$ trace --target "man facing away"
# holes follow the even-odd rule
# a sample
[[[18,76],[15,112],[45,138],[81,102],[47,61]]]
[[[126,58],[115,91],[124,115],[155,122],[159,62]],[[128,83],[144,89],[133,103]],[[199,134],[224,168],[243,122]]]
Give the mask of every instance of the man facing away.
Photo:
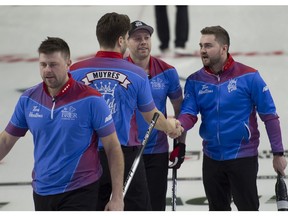
[[[178,122],[174,119],[167,120],[163,115],[155,106],[151,93],[148,79],[146,73],[140,68],[122,59],[127,47],[128,32],[130,29],[130,20],[127,15],[119,14],[114,12],[103,15],[99,20],[96,27],[96,33],[100,48],[95,57],[78,62],[70,67],[71,73],[74,78],[98,90],[104,97],[110,109],[115,125],[118,137],[124,154],[125,168],[124,178],[126,179],[128,173],[141,146],[137,139],[137,135],[129,132],[133,113],[136,108],[138,108],[147,122],[150,122],[155,112],[159,112],[160,116],[155,127],[165,132],[173,138],[178,137],[182,132],[183,128],[178,127]],[[133,211],[142,210],[151,210],[149,194],[143,160],[141,159],[139,165],[124,199],[124,210],[129,210]],[[110,197],[111,189],[111,184],[108,166],[105,166],[107,160],[102,147],[100,146],[101,163],[103,164],[103,171],[104,175],[101,178],[100,190],[97,210],[103,210]]]

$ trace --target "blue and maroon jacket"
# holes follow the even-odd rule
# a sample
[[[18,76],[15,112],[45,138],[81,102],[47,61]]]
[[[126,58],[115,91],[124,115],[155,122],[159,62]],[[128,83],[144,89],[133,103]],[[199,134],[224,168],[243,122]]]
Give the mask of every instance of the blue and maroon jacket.
[[[167,117],[167,112],[166,108],[167,98],[171,100],[177,99],[182,96],[182,89],[180,85],[178,73],[174,67],[168,64],[160,59],[150,56],[149,67],[149,81],[152,94],[156,107]],[[168,152],[169,146],[166,134],[162,131],[155,129],[153,129],[148,141],[144,150],[144,154],[151,154]],[[139,140],[142,141],[147,131],[148,125],[139,111],[137,109],[136,114],[136,118],[137,124],[130,128],[137,131],[138,126]],[[127,59],[128,61],[134,63],[130,56]]]
[[[113,120],[105,101],[102,97],[99,92],[70,78],[59,94],[53,99],[46,89],[46,85],[41,83],[25,91],[20,97],[10,121],[6,128],[6,132],[14,136],[21,137],[25,135],[28,130],[32,133],[34,144],[34,167],[32,175],[33,179],[32,185],[35,192],[41,195],[50,195],[57,194],[77,189],[94,182],[98,180],[102,174],[102,170],[97,150],[99,137],[104,137],[116,131],[113,122]]]
[[[268,87],[261,77],[258,71],[250,67],[234,61],[230,54],[228,59],[221,72],[217,75],[213,74],[209,69],[204,67],[187,78],[184,91],[184,98],[179,119],[185,130],[187,130],[194,126],[197,120],[197,115],[201,113],[201,124],[199,133],[203,140],[203,150],[205,155],[215,160],[227,160],[258,155],[258,150],[260,133],[259,133],[256,114],[257,113],[265,124],[273,153],[279,152],[283,152],[283,147],[279,122],[274,103]]]
[[[144,70],[136,65],[132,64],[125,60],[121,54],[116,52],[102,51],[98,51],[94,57],[73,64],[70,68],[71,74],[74,79],[98,90],[106,101],[112,115],[119,141],[121,145],[128,146],[141,145],[137,139],[137,135],[130,130],[131,124],[133,124],[132,118],[136,108],[143,112],[148,112],[154,109],[155,106],[150,89],[148,78]],[[98,145],[102,148],[101,140]]]

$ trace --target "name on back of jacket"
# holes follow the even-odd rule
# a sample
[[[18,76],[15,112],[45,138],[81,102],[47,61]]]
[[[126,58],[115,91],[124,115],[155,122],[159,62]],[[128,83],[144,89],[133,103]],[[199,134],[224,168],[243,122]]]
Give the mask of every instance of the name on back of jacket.
[[[119,72],[113,71],[92,71],[94,72],[87,73],[85,78],[82,79],[83,82],[87,85],[89,85],[92,81],[100,79],[110,79],[119,81],[120,84],[126,88],[127,88],[127,85],[130,84],[130,81],[128,80],[126,75]]]

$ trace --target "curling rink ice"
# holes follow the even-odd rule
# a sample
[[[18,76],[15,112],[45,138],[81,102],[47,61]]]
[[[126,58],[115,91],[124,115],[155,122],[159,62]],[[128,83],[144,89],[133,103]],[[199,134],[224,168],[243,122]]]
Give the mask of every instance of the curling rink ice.
[[[0,89],[0,131],[4,130],[10,118],[22,90],[41,82],[37,59],[37,49],[40,43],[48,36],[55,36],[60,37],[67,41],[71,49],[73,61],[92,55],[99,49],[95,34],[95,27],[98,20],[104,13],[111,12],[126,13],[132,21],[140,19],[155,28],[154,6],[150,5],[118,6],[18,6],[1,6],[0,8]],[[288,66],[287,55],[288,45],[287,41],[288,31],[287,25],[288,15],[288,6],[205,6],[189,5],[189,40],[186,46],[192,53],[196,53],[199,49],[200,30],[205,26],[222,25],[230,33],[231,45],[230,50],[235,60],[258,69],[270,88],[276,104],[281,123],[283,140],[286,149],[288,149]],[[28,132],[26,136],[18,141],[10,153],[0,163],[0,211],[33,211],[32,189],[30,185],[33,162],[33,147],[31,134]],[[177,211],[208,211],[208,209],[201,178],[202,155],[201,148],[201,140],[198,134],[199,120],[195,127],[187,133],[187,150],[185,162],[178,171],[177,192]],[[260,200],[260,211],[276,211],[275,194],[274,190],[276,179],[275,173],[272,167],[272,156],[268,139],[263,123],[259,121],[261,136],[261,141],[259,149],[259,162],[258,185]],[[188,75],[202,67],[202,62],[198,56],[176,58],[172,56],[163,59],[177,68],[181,80],[181,84],[184,88],[184,81]],[[169,5],[168,9],[171,31],[171,38],[170,47],[173,52],[175,14],[175,6]],[[157,31],[152,36],[152,54],[159,56]],[[167,211],[171,211],[171,173],[170,171],[167,195]],[[172,106],[168,103],[168,114],[172,114]],[[231,207],[236,211],[235,205]]]

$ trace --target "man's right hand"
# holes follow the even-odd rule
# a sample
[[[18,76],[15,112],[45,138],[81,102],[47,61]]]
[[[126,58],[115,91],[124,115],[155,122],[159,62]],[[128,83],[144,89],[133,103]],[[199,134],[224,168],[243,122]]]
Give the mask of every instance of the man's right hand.
[[[174,139],[180,136],[184,130],[184,128],[182,127],[180,122],[174,118],[170,117],[168,117],[167,120],[169,122],[170,126],[169,130],[166,131],[167,135],[171,138]]]
[[[122,198],[116,199],[114,199],[112,195],[112,197],[110,201],[109,201],[105,207],[104,211],[124,211],[124,202],[123,198],[121,199]]]

